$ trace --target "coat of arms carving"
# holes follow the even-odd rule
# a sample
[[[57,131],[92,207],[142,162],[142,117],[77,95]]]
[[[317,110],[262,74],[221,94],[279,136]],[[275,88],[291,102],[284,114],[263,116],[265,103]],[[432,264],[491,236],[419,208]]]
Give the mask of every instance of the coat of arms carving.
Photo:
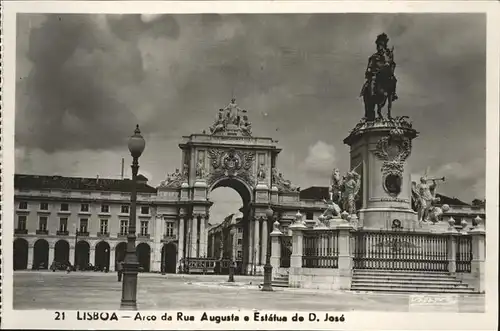
[[[244,152],[233,149],[226,150],[220,149],[212,149],[208,151],[210,157],[213,170],[209,180],[210,184],[222,177],[239,177],[249,184],[253,186],[254,180],[250,171],[255,157],[255,152]]]

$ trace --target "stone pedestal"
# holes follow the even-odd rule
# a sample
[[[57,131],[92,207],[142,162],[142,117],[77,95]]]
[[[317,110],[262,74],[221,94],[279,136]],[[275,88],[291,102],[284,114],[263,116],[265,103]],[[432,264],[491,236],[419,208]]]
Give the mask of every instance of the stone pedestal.
[[[194,185],[193,192],[193,200],[206,200],[207,196],[207,184],[205,180],[201,179],[197,179],[197,180]]]
[[[411,208],[411,172],[407,160],[411,153],[412,140],[419,134],[413,129],[411,123],[403,118],[395,118],[391,120],[379,120],[372,122],[360,122],[343,141],[350,146],[350,167],[360,174],[362,182],[359,194],[358,208],[359,212],[359,225],[367,229],[391,229],[393,220],[398,219],[404,229],[415,229],[418,225],[416,214]]]
[[[280,268],[281,248],[280,238],[283,234],[278,230],[276,229],[270,234],[271,238],[271,257],[270,262],[271,262],[273,277],[276,277],[279,268]]]
[[[482,226],[478,226],[468,233],[472,236],[472,254],[473,258],[471,262],[471,282],[477,292],[481,293],[485,293],[485,255],[486,251],[485,242],[485,231]]]

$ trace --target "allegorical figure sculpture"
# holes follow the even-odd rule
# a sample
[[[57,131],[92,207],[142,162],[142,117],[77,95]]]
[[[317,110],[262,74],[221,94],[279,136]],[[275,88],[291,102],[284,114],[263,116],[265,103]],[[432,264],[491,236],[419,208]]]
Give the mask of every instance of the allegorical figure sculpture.
[[[223,109],[220,109],[217,117],[214,123],[210,128],[211,134],[214,134],[224,130],[225,126],[225,120],[224,116]]]
[[[394,48],[388,49],[389,37],[384,33],[377,36],[376,43],[377,52],[372,55],[369,59],[365,75],[366,80],[361,90],[360,96],[362,97],[365,105],[365,119],[368,121],[375,121],[375,105],[377,108],[377,116],[382,119],[382,109],[387,102],[388,118],[391,118],[391,114],[392,102],[398,99],[396,92],[397,79],[394,74],[396,66],[394,59]]]
[[[350,215],[356,214],[356,202],[357,198],[361,185],[361,177],[356,171],[352,170],[347,173],[343,182],[342,186],[343,190],[342,193],[343,209]]]
[[[279,191],[293,192],[300,191],[300,187],[293,186],[290,180],[285,179],[283,175],[279,172],[277,168],[272,168],[271,172],[272,178],[272,183],[277,186]]]
[[[418,184],[412,181],[412,191],[414,206],[418,214],[418,220],[422,222],[426,222],[431,221],[434,223],[439,221],[442,214],[442,209],[434,205],[440,201],[440,200],[436,195],[437,180],[443,180],[444,182],[444,177],[439,179],[433,178],[429,179],[425,176],[420,178],[420,183]],[[428,184],[430,180],[432,183]]]
[[[223,108],[219,109],[218,114],[212,126],[209,128],[212,135],[228,132],[232,134],[240,132],[243,136],[251,136],[252,132],[251,131],[252,126],[246,114],[247,110],[241,108],[236,104],[236,100],[233,98],[228,105]]]
[[[201,179],[203,179],[205,176],[205,166],[203,161],[204,160],[200,158],[197,163],[196,170],[196,178]]]
[[[323,213],[319,218],[322,222],[325,221],[329,220],[336,216],[340,216],[341,212],[341,209],[338,204],[331,200],[332,199],[326,200],[324,198],[323,202],[324,201],[326,205],[326,209]]]
[[[165,187],[174,188],[180,186],[182,182],[183,178],[182,174],[181,173],[178,168],[177,168],[174,173],[170,174],[167,174],[167,178],[163,181],[160,183],[160,187]]]
[[[342,189],[343,179],[340,174],[339,168],[335,168],[332,173],[330,186],[329,191],[329,200],[333,201],[334,203],[339,204],[342,198]]]

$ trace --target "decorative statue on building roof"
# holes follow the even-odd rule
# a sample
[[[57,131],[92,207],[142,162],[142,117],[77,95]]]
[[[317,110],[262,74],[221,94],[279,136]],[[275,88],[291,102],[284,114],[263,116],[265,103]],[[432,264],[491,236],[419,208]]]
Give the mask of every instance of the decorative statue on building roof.
[[[361,90],[360,97],[363,97],[365,108],[365,120],[370,121],[375,121],[375,106],[377,106],[377,112],[378,118],[383,118],[381,110],[387,102],[388,116],[386,117],[391,118],[391,113],[392,103],[398,99],[396,92],[397,79],[394,74],[396,66],[394,59],[394,46],[390,50],[388,46],[389,39],[385,32],[377,36],[376,43],[377,52],[372,55],[369,59],[365,75],[366,80]]]
[[[215,134],[224,130],[226,122],[224,116],[223,109],[219,109],[219,112],[217,117],[214,123],[210,128],[210,130],[211,134]]]
[[[272,183],[277,186],[278,190],[280,191],[291,192],[295,192],[300,191],[300,187],[295,187],[297,186],[292,185],[291,181],[284,178],[282,174],[282,173],[279,172],[277,168],[272,168],[271,172],[272,176]]]
[[[441,201],[436,195],[437,181],[440,180],[444,181],[445,177],[439,178],[429,178],[425,175],[420,178],[420,183],[412,182],[412,197],[413,207],[418,214],[418,220],[421,222],[431,222],[435,223],[441,220],[442,213],[447,211],[448,207],[444,204],[441,208],[435,205]],[[430,180],[432,183],[428,184]]]
[[[233,98],[229,104],[225,107],[220,109],[214,123],[210,128],[210,133],[213,135],[224,132],[230,132],[233,134],[238,132],[246,136],[251,136],[251,124],[246,114],[247,110],[241,108],[236,104],[236,100]]]
[[[165,180],[160,183],[160,187],[176,188],[177,187],[181,185],[183,178],[182,174],[181,173],[178,168],[177,168],[174,173],[170,174],[167,174],[167,176],[166,180]]]

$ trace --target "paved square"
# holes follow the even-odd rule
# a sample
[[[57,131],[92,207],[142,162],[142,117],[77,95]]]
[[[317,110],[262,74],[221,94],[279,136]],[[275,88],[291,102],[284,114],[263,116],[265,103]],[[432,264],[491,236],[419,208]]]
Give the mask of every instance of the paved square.
[[[235,276],[236,283],[230,284],[226,282],[227,276],[140,274],[138,282],[138,307],[142,310],[208,309],[242,309],[348,311],[390,311],[409,312],[409,294],[371,293],[358,293],[347,291],[334,291],[275,288],[275,292],[261,292],[258,286],[263,277]],[[62,310],[91,309],[113,310],[119,308],[121,296],[121,283],[117,281],[116,273],[75,272],[68,274],[61,272],[44,272],[24,271],[14,273],[14,309],[58,309]],[[458,295],[458,312],[484,312],[484,295]]]

